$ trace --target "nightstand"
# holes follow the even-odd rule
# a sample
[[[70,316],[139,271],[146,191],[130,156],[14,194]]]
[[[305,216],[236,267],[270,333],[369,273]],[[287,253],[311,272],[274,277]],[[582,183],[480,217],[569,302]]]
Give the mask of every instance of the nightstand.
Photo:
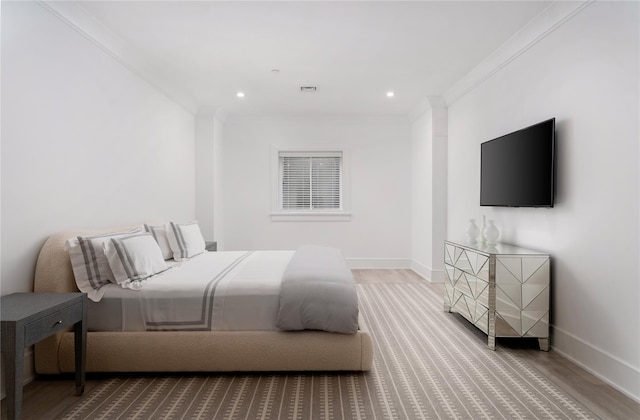
[[[206,241],[208,242],[205,242],[207,251],[213,252],[217,251],[217,242],[215,241],[210,241],[212,242]]]
[[[24,355],[24,349],[57,332],[67,328],[73,325],[75,337],[75,365],[76,395],[80,395],[84,392],[85,376],[87,323],[87,295],[82,293],[18,293],[0,297],[2,350],[5,369],[7,414],[10,419],[19,419],[21,414],[23,381]]]

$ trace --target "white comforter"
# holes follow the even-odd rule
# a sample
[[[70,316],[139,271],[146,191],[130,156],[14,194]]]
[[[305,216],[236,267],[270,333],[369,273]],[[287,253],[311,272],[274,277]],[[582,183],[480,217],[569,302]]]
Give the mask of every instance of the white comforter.
[[[257,251],[253,252],[213,252],[201,254],[184,263],[180,263],[166,272],[148,279],[141,290],[128,290],[112,284],[106,286],[105,295],[102,301],[92,306],[94,317],[104,317],[108,308],[121,308],[121,315],[111,312],[108,330],[129,331],[180,330],[277,330],[275,322],[280,300],[280,287],[283,274],[294,252],[290,251]]]

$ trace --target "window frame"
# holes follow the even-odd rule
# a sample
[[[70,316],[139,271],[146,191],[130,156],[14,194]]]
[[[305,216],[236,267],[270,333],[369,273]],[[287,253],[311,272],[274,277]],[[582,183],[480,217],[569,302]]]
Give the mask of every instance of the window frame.
[[[326,144],[316,145],[271,145],[271,210],[270,215],[271,221],[279,222],[318,221],[350,221],[351,216],[350,209],[350,156],[348,147]],[[312,156],[313,152],[318,153],[337,152],[342,154],[341,169],[341,177],[342,181],[341,188],[341,210],[317,210],[299,211],[283,210],[281,207],[281,180],[280,153],[308,154]]]

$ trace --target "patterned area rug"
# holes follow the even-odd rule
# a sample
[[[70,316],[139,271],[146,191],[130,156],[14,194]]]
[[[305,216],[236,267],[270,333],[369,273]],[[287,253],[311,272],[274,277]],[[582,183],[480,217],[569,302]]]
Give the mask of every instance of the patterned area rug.
[[[118,376],[107,380],[81,399],[62,417],[69,419],[199,419],[483,419],[567,419],[598,418],[594,414],[518,357],[515,351],[500,346],[496,351],[487,350],[485,341],[455,315],[442,312],[442,297],[425,284],[358,284],[362,312],[371,332],[374,343],[374,364],[372,372],[345,374],[305,374],[143,375]]]

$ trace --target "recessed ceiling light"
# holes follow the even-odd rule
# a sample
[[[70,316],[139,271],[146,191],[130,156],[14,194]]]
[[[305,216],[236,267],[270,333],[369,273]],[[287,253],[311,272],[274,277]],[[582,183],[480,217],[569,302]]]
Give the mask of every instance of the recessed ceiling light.
[[[386,96],[390,98],[393,97],[394,97],[395,93],[392,91],[388,91],[386,94]]]
[[[236,94],[237,97],[239,98],[243,98],[245,97],[245,93],[241,91],[238,91]]]

